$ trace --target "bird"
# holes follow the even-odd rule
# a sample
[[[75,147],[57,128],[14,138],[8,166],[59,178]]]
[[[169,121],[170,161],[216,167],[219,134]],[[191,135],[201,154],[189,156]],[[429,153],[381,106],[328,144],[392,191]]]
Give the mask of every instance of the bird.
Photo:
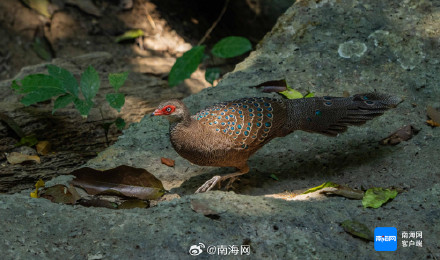
[[[225,188],[230,188],[233,182],[240,176],[249,172],[248,160],[250,156],[274,138],[283,137],[297,130],[325,135],[334,137],[347,130],[347,126],[354,125],[361,125],[374,118],[381,115],[390,108],[395,107],[403,100],[396,96],[374,92],[354,95],[350,97],[335,97],[331,96],[290,99],[266,97],[260,97],[242,98],[231,101],[220,102],[207,107],[193,115],[182,101],[175,99],[161,102],[150,116],[162,116],[168,119],[171,144],[178,154],[192,163],[202,166],[235,167],[238,171],[221,176],[214,176],[197,189],[196,193],[207,192],[224,181],[229,180]]]

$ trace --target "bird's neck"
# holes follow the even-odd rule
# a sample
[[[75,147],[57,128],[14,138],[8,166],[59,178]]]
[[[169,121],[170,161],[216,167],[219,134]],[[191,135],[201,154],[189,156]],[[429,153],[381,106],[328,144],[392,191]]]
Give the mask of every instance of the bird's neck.
[[[172,137],[173,136],[177,133],[182,133],[187,132],[187,131],[191,124],[192,119],[190,118],[186,119],[188,120],[183,120],[171,122],[170,120],[169,131]]]
[[[168,118],[170,125],[170,131],[175,129],[178,128],[185,128],[190,126],[193,119],[190,116],[189,111],[185,111],[187,112],[182,115],[184,116],[174,117],[168,117]]]

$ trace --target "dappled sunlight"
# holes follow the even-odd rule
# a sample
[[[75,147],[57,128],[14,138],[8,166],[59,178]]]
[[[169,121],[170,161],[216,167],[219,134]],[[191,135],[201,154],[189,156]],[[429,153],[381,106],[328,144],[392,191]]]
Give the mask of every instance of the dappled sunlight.
[[[46,34],[50,41],[52,42],[70,38],[73,36],[77,37],[78,36],[85,33],[78,25],[78,21],[70,14],[66,12],[60,12],[55,14],[52,19],[51,26],[47,29]]]
[[[178,35],[174,32],[170,32],[172,33],[166,35],[162,34],[158,34],[147,36],[143,39],[142,45],[143,49],[156,51],[157,52],[165,52],[175,54],[183,53],[191,49],[192,45],[184,41],[183,38]]]
[[[419,23],[417,25],[417,31],[419,31],[423,37],[438,39],[440,36],[440,26],[439,28],[440,20],[440,12],[433,12],[423,17]]]
[[[175,58],[155,57],[138,57],[140,56],[129,59],[129,61],[132,65],[131,69],[133,72],[151,74],[159,76],[164,76],[168,74],[172,67],[176,59]]]
[[[267,197],[279,199],[280,199],[288,201],[312,201],[314,200],[319,201],[327,199],[327,197],[323,194],[319,192],[314,192],[305,194],[292,192],[282,192],[284,193],[270,194],[264,196]]]
[[[130,70],[134,72],[139,73],[151,75],[161,78],[165,78],[169,73],[176,59],[172,58],[152,56],[153,57],[136,57],[129,59],[131,66]],[[203,89],[208,87],[211,85],[205,79],[205,69],[198,68],[194,73],[192,73],[190,78],[183,81],[182,85],[184,86],[186,92],[192,94],[197,93]],[[175,87],[171,88],[163,88],[163,93],[176,92]]]

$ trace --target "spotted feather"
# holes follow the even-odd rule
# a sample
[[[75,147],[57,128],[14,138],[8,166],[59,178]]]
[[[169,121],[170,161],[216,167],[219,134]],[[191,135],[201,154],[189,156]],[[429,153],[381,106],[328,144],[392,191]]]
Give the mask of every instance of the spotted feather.
[[[238,148],[247,149],[251,146],[257,146],[275,137],[273,127],[278,127],[282,126],[281,121],[276,119],[282,118],[285,108],[281,100],[269,98],[260,97],[258,98],[245,98],[232,101],[219,103],[212,106],[208,107],[194,115],[193,118],[212,130],[231,137]]]

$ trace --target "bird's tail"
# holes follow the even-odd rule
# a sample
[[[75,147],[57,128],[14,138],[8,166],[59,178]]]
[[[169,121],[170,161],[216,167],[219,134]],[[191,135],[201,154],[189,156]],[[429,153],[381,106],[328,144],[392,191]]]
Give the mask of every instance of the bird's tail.
[[[345,131],[349,125],[362,125],[367,121],[381,115],[390,108],[396,107],[403,100],[398,97],[390,95],[375,93],[369,93],[365,94],[360,94],[345,98],[341,97],[325,97],[313,98],[295,99],[286,101],[288,118],[285,126],[288,131],[300,130],[319,133],[327,135],[334,136]]]

